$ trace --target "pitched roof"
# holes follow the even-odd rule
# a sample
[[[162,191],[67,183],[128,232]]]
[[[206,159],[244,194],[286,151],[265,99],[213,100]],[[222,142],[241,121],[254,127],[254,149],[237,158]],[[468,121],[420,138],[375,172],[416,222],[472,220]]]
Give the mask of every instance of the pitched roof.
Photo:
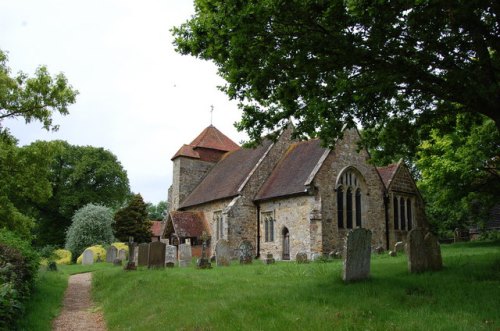
[[[328,149],[321,147],[320,141],[316,139],[307,141],[299,142],[292,144],[265,182],[256,196],[254,200],[263,200],[272,198],[304,193],[306,192],[306,186],[313,171],[317,171],[316,167]]]
[[[171,221],[173,225],[174,231],[179,238],[194,237],[201,237],[203,232],[204,231],[210,233],[208,225],[203,212],[172,211],[171,210],[169,221]]]
[[[261,145],[254,149],[243,148],[238,150],[227,153],[212,169],[203,180],[191,193],[185,200],[181,202],[181,208],[197,205],[208,202],[231,197],[238,195],[238,190],[247,177],[264,154],[268,149],[272,142],[266,139]]]
[[[161,236],[163,232],[163,222],[161,221],[151,221],[151,232],[153,237]]]
[[[382,167],[378,167],[376,168],[380,175],[386,189],[388,189],[391,182],[400,164],[399,162],[397,163],[391,164],[387,166]]]

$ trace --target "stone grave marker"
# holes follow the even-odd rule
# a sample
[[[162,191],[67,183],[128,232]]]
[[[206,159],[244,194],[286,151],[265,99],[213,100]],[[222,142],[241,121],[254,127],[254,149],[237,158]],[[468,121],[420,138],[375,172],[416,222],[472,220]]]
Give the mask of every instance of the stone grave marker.
[[[428,264],[424,239],[425,235],[424,229],[420,228],[415,228],[410,230],[407,236],[407,245],[408,265],[408,269],[410,273],[417,273],[426,271],[428,268]]]
[[[275,262],[275,260],[272,253],[268,253],[266,256],[266,260],[265,258],[264,263],[268,265],[276,263]]]
[[[172,245],[168,245],[166,246],[165,255],[165,262],[167,267],[173,267],[175,264],[177,260],[177,247]]]
[[[149,244],[145,243],[140,243],[138,249],[138,258],[137,260],[138,266],[146,266],[148,265],[149,255]]]
[[[179,246],[178,259],[179,263],[179,267],[186,267],[190,266],[192,257],[192,250],[190,244],[180,244]]]
[[[152,242],[149,244],[148,259],[148,268],[163,268],[165,265],[165,255],[166,245],[163,243],[158,241],[156,242]]]
[[[239,254],[240,264],[251,264],[253,260],[253,247],[250,241],[245,240],[240,244],[239,249]]]
[[[202,241],[202,251],[201,258],[197,260],[197,268],[200,269],[212,269],[211,264],[207,256],[207,243],[210,238],[210,237],[204,230],[201,237]]]
[[[400,241],[400,242],[395,243],[394,250],[395,252],[399,253],[404,252],[405,248],[404,246],[404,242]]]
[[[427,233],[424,238],[424,242],[425,246],[427,259],[428,269],[435,271],[441,270],[443,266],[442,263],[442,258],[441,254],[440,245],[436,237],[432,233],[428,232]]]
[[[118,251],[116,247],[115,246],[111,246],[107,248],[106,253],[106,262],[111,263],[113,263],[114,259],[117,257],[117,253]]]
[[[93,252],[89,249],[86,249],[83,253],[82,261],[82,265],[92,265],[94,262],[94,256]]]
[[[395,251],[390,251],[389,250],[388,255],[392,257],[396,257],[397,256],[397,252]]]
[[[307,258],[307,253],[303,252],[298,252],[296,255],[296,262],[299,264],[309,263],[308,256]]]
[[[119,249],[121,250],[118,250],[118,258],[122,260],[123,261],[125,261],[127,258],[127,251],[123,249]]]
[[[217,243],[215,249],[216,266],[228,266],[230,265],[231,255],[231,250],[229,246],[229,242],[228,241],[224,239],[220,239]]]
[[[372,234],[370,230],[359,228],[348,232],[346,239],[344,253],[345,251],[345,257],[343,265],[343,280],[347,282],[366,279],[369,277],[370,273],[371,243],[371,238]]]

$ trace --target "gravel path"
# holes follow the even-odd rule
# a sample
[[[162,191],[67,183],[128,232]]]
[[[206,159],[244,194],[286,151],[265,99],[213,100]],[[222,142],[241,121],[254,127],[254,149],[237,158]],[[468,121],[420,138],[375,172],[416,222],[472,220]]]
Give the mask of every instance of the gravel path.
[[[63,303],[63,308],[59,316],[53,321],[53,331],[106,331],[106,326],[101,312],[92,312],[93,304],[90,294],[91,280],[91,273],[84,273],[82,274],[73,275],[69,277],[68,287],[66,291]]]

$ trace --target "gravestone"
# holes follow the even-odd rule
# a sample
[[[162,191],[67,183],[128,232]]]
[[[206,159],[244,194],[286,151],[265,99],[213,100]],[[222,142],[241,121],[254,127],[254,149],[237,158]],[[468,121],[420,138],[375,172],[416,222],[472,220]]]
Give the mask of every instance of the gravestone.
[[[115,258],[113,261],[113,265],[116,266],[122,266],[122,260],[118,258]]]
[[[443,265],[442,264],[442,259],[440,247],[439,243],[436,237],[432,233],[428,232],[427,233],[424,238],[424,241],[426,252],[428,267],[429,270],[437,271],[442,269]]]
[[[369,277],[370,273],[371,243],[371,238],[372,234],[370,230],[359,228],[348,232],[345,244],[345,257],[343,265],[343,280],[347,282],[366,279]]]
[[[396,243],[395,242],[394,251],[398,253],[404,252],[405,249],[404,242],[401,241]]]
[[[116,247],[115,246],[111,246],[107,248],[106,253],[106,262],[111,263],[113,263],[114,260],[117,256],[117,251],[118,251]]]
[[[308,260],[307,253],[303,252],[300,252],[296,254],[296,262],[300,264],[308,263],[309,262]]]
[[[408,269],[410,273],[416,273],[423,272],[428,270],[428,262],[427,255],[424,238],[425,237],[425,233],[424,229],[420,228],[415,228],[410,230],[407,237],[407,242],[406,246],[408,258]]]
[[[134,251],[134,261],[136,264],[137,266],[138,264],[138,247],[136,247],[136,249]]]
[[[166,266],[170,266],[170,263],[172,267],[174,266],[177,260],[177,247],[172,245],[168,245],[166,246],[165,255],[165,262]]]
[[[253,260],[253,247],[250,241],[245,240],[240,244],[239,249],[239,254],[240,264],[251,264]]]
[[[397,256],[397,252],[395,251],[390,251],[389,250],[388,255],[392,257],[396,257]]]
[[[94,256],[93,252],[89,249],[87,249],[83,252],[82,261],[82,265],[92,265],[94,262]]]
[[[163,268],[165,265],[165,255],[166,245],[163,243],[158,241],[156,242],[152,242],[149,244],[148,259],[148,268]]]
[[[220,239],[217,243],[215,249],[216,266],[228,266],[230,265],[231,255],[231,250],[229,246],[229,242],[228,241],[224,239]]]
[[[127,258],[127,254],[126,250],[122,249],[118,250],[118,258],[122,260],[123,261],[125,261]]]
[[[138,249],[138,256],[137,263],[138,261],[138,266],[146,266],[148,265],[149,255],[149,244],[145,243],[140,243]]]
[[[379,254],[379,255],[384,253],[385,250],[384,249],[382,246],[378,246],[374,248],[374,253]]]
[[[211,264],[207,256],[207,243],[210,237],[204,230],[201,237],[202,243],[202,251],[201,258],[197,260],[197,268],[200,269],[212,269]]]
[[[265,258],[264,263],[268,265],[276,263],[275,262],[275,260],[272,253],[268,253],[266,256],[266,260]]]
[[[190,245],[188,244],[180,244],[179,247],[178,259],[179,263],[179,267],[186,267],[190,266],[192,257],[192,250]]]

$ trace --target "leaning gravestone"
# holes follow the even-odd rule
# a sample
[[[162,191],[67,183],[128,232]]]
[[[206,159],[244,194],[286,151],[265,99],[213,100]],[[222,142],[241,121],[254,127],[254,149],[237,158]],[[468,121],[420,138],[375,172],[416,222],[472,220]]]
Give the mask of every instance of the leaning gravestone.
[[[149,244],[145,243],[140,243],[138,249],[138,259],[137,257],[138,266],[146,266],[148,265],[149,255]]]
[[[296,261],[298,264],[302,264],[310,262],[308,260],[307,253],[303,252],[298,252],[296,255]]]
[[[166,246],[165,255],[165,262],[166,266],[171,267],[173,267],[174,266],[176,261],[177,261],[177,247],[172,245],[168,245]]]
[[[251,264],[253,259],[253,247],[250,241],[245,240],[240,244],[239,248],[239,252],[240,256],[239,255],[240,260],[240,264]]]
[[[156,242],[152,242],[149,244],[148,261],[148,268],[163,268],[165,265],[165,255],[166,245],[163,243],[158,241]]]
[[[343,265],[343,280],[347,282],[366,279],[369,277],[370,273],[371,243],[371,238],[372,234],[370,230],[359,228],[348,232],[345,245],[345,257]]]
[[[113,263],[114,260],[117,256],[117,251],[118,251],[116,247],[115,246],[111,246],[107,248],[106,253],[106,262],[111,263]]]
[[[217,243],[215,249],[216,266],[229,266],[230,264],[231,256],[231,252],[228,241],[224,239],[220,239]]]
[[[424,229],[420,228],[415,228],[408,232],[406,247],[408,258],[408,269],[410,273],[416,273],[423,272],[428,270],[428,262],[427,255],[424,238],[425,237],[425,233]]]
[[[442,270],[442,260],[440,246],[438,241],[436,237],[432,233],[428,232],[424,238],[424,243],[426,251],[428,269],[435,271]]]
[[[89,249],[87,249],[83,252],[82,261],[82,265],[92,265],[94,262],[94,256],[93,252]]]
[[[118,250],[118,258],[122,260],[123,261],[125,261],[127,258],[127,251],[123,249],[119,249],[121,250]]]
[[[180,244],[179,247],[178,262],[179,260],[179,267],[186,267],[190,266],[192,257],[192,249],[190,244]]]

